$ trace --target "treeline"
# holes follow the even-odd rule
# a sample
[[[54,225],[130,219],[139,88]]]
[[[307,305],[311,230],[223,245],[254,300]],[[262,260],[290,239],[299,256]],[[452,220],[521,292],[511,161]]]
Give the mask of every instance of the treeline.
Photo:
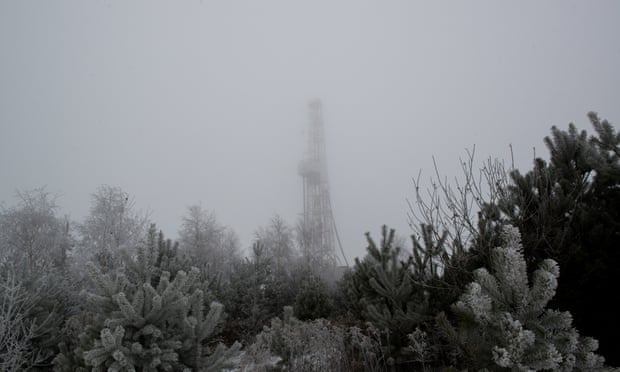
[[[303,245],[303,231],[275,216],[269,224],[256,230],[256,240],[248,257],[243,257],[236,234],[198,204],[188,208],[176,243],[166,238],[146,216],[136,211],[132,198],[119,188],[103,186],[94,194],[89,215],[79,224],[61,216],[54,197],[43,189],[19,192],[16,206],[1,208],[0,220],[0,370],[34,370],[77,371],[324,371],[606,370],[620,363],[616,335],[620,328],[613,292],[619,280],[620,249],[620,136],[609,123],[590,113],[593,135],[570,126],[565,131],[554,127],[546,140],[550,160],[535,159],[533,169],[526,172],[505,168],[501,161],[486,161],[478,174],[472,154],[462,162],[463,175],[451,185],[438,176],[429,189],[415,181],[416,198],[410,202],[410,224],[414,232],[409,243],[384,226],[378,241],[368,234],[367,254],[341,275],[326,258],[313,256]]]

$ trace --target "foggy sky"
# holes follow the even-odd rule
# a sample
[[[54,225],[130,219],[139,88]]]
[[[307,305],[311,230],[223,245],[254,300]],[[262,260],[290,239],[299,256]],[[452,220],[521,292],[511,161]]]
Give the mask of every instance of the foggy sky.
[[[616,1],[449,1],[178,1],[54,1],[0,1],[0,201],[12,206],[16,190],[43,186],[60,197],[61,212],[80,222],[88,212],[91,194],[102,184],[118,186],[135,197],[137,208],[150,211],[152,220],[171,238],[175,238],[186,207],[199,202],[239,234],[243,248],[250,246],[254,230],[278,213],[292,225],[302,210],[302,184],[296,168],[303,154],[308,101],[319,97],[323,102],[332,206],[349,261],[364,254],[364,232],[370,231],[377,237],[383,223],[408,236],[406,199],[415,196],[411,180],[422,168],[424,180],[432,175],[432,156],[436,156],[441,172],[450,178],[458,174],[459,158],[475,144],[479,161],[489,156],[510,159],[509,144],[513,146],[516,168],[529,170],[534,153],[548,157],[542,141],[553,124],[565,129],[569,122],[591,131],[585,114],[592,110],[620,126],[620,3]]]

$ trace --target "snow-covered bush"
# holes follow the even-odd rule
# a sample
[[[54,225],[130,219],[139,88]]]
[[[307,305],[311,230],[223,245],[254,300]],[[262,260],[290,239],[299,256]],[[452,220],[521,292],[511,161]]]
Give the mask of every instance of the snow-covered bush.
[[[30,368],[42,359],[38,354],[37,350],[33,348],[32,342],[36,335],[38,326],[35,321],[28,319],[28,313],[33,306],[34,300],[32,297],[15,278],[11,272],[1,274],[0,295],[0,370],[6,371],[13,370],[18,370],[22,368]]]
[[[528,279],[526,263],[522,251],[519,230],[509,225],[503,232],[504,246],[493,249],[490,270],[482,268],[475,271],[473,281],[452,308],[458,319],[458,327],[454,329],[443,315],[438,318],[438,322],[444,333],[460,355],[468,368],[484,368],[497,369],[501,367],[521,371],[544,370],[597,370],[603,367],[604,359],[594,353],[598,346],[596,340],[581,337],[576,329],[572,327],[571,313],[546,308],[556,291],[559,268],[555,261],[546,259],[532,275],[531,284]]]
[[[383,336],[381,331],[372,325],[372,323],[367,323],[365,328],[354,326],[348,328],[346,334],[346,341],[348,365],[350,371],[378,372],[388,371],[388,362],[389,357],[384,353],[385,348],[382,342]]]
[[[241,370],[249,370],[250,365],[252,371],[347,371],[346,364],[345,335],[342,329],[334,326],[324,319],[319,319],[309,322],[303,322],[295,318],[291,307],[285,307],[283,319],[276,318],[272,320],[270,327],[265,327],[263,331],[257,335],[255,342],[246,348]]]
[[[90,314],[79,337],[79,345],[74,345],[72,353],[67,348],[55,358],[55,368],[60,371],[74,371],[80,368],[96,371],[159,371],[182,371],[186,369],[196,371],[217,371],[231,365],[240,348],[238,342],[228,348],[213,338],[221,329],[223,306],[216,302],[210,302],[205,297],[204,290],[206,286],[198,269],[192,268],[189,272],[179,271],[172,277],[168,271],[161,271],[156,266],[159,261],[155,241],[151,240],[146,249],[139,248],[134,262],[127,261],[124,272],[103,274],[95,265],[89,265],[94,291],[84,293]]]

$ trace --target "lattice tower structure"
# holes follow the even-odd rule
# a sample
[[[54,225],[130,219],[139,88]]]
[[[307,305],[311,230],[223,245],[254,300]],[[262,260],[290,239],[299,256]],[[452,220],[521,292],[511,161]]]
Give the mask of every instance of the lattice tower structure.
[[[321,101],[317,99],[309,102],[309,118],[307,130],[307,145],[304,157],[299,166],[299,173],[303,180],[303,194],[302,247],[305,256],[310,260],[312,265],[318,265],[322,268],[335,267],[340,261],[336,251],[336,242],[341,247],[332,211],[329,188],[322,107]],[[342,257],[347,265],[344,253]]]

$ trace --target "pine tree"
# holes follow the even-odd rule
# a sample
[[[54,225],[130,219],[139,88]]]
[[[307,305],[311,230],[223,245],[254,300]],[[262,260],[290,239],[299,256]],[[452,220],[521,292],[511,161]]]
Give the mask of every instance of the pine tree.
[[[236,263],[232,271],[227,285],[222,287],[222,291],[217,294],[226,308],[229,315],[225,331],[228,340],[237,339],[249,342],[273,318],[279,315],[283,306],[292,306],[295,302],[300,280],[297,276],[306,272],[292,268],[281,270],[267,253],[266,247],[259,240],[253,244],[252,257]]]
[[[208,371],[217,370],[229,364],[240,348],[238,342],[229,348],[213,342],[213,338],[220,329],[223,315],[223,306],[213,302],[208,313],[204,314],[205,298],[203,290],[205,283],[200,280],[202,274],[194,267],[188,272],[178,271],[173,279],[168,271],[162,271],[156,266],[161,256],[157,250],[161,245],[155,244],[155,235],[152,228],[146,245],[137,249],[135,261],[125,255],[125,273],[102,273],[92,263],[89,267],[94,284],[94,291],[85,293],[92,317],[80,336],[80,341],[73,354],[61,353],[55,360],[56,370],[66,371],[86,367],[96,371],[100,370],[129,371],[135,370],[154,371],[163,370],[168,371],[189,369],[197,371]]]
[[[428,294],[414,280],[414,259],[410,254],[406,260],[401,260],[402,253],[400,247],[394,245],[395,230],[388,231],[387,226],[382,226],[382,239],[379,247],[367,232],[368,245],[366,257],[362,260],[356,259],[351,282],[351,293],[356,299],[360,306],[352,311],[360,311],[360,316],[386,332],[386,354],[399,359],[408,342],[406,336],[422,324],[432,319],[428,312]]]
[[[156,241],[158,254],[154,266],[160,271],[167,271],[171,273],[175,273],[179,271],[186,271],[192,267],[191,260],[187,257],[180,254],[178,242],[174,242],[170,239],[166,239],[161,229],[157,236],[157,241]],[[158,283],[154,283],[155,286]]]
[[[533,169],[524,174],[514,170],[511,175],[512,181],[496,205],[489,207],[497,213],[483,215],[483,221],[490,225],[504,220],[520,229],[523,237],[525,259],[531,269],[547,258],[553,259],[562,267],[563,277],[559,284],[556,297],[552,301],[553,306],[568,310],[573,314],[576,327],[601,340],[601,352],[611,364],[617,365],[620,361],[620,356],[617,352],[616,330],[620,328],[620,320],[615,313],[615,298],[609,294],[614,292],[616,283],[620,280],[620,252],[617,248],[620,241],[620,136],[609,122],[599,119],[595,113],[588,113],[589,118],[595,133],[589,136],[585,130],[580,131],[571,123],[565,131],[553,126],[551,136],[544,138],[551,157],[548,162],[536,158]]]
[[[191,296],[189,300],[189,306],[190,310],[183,322],[183,332],[182,336],[183,342],[179,353],[180,357],[184,364],[196,371],[205,371],[203,372],[220,371],[223,367],[231,365],[231,360],[236,356],[241,344],[236,343],[230,348],[225,347],[222,343],[217,343],[214,349],[214,345],[208,343],[219,330],[220,323],[223,317],[224,306],[217,302],[212,302],[208,313],[204,315],[204,307],[203,294],[201,290],[196,290]]]
[[[310,320],[320,318],[326,318],[330,313],[332,307],[327,287],[323,281],[319,278],[311,274],[302,282],[299,292],[296,296],[294,310],[296,317],[301,320]]]
[[[518,229],[508,225],[504,231],[504,245],[493,250],[491,257],[491,267],[478,269],[474,274],[475,279],[452,307],[458,321],[457,328],[452,327],[444,315],[438,316],[438,323],[447,339],[451,342],[465,367],[477,369],[486,368],[491,369],[508,368],[519,371],[542,370],[597,370],[602,368],[604,359],[594,353],[598,345],[594,339],[580,337],[573,325],[570,313],[547,309],[549,302],[555,294],[559,275],[559,268],[556,262],[550,259],[544,260],[534,272],[530,283]]]
[[[180,272],[171,283],[168,279],[170,274],[164,273],[157,288],[153,288],[149,282],[143,282],[142,288],[138,287],[129,299],[124,291],[112,295],[111,299],[114,304],[114,310],[106,316],[99,340],[95,340],[94,347],[90,350],[85,351],[84,356],[87,365],[103,368],[114,368],[119,365],[128,368],[145,368],[149,370],[172,370],[178,367],[178,356],[176,352],[181,346],[178,335],[175,329],[169,326],[168,322],[173,319],[177,319],[182,316],[187,306],[187,300],[184,295],[188,288],[187,282],[197,276],[195,272],[190,273],[190,279],[184,272]]]

